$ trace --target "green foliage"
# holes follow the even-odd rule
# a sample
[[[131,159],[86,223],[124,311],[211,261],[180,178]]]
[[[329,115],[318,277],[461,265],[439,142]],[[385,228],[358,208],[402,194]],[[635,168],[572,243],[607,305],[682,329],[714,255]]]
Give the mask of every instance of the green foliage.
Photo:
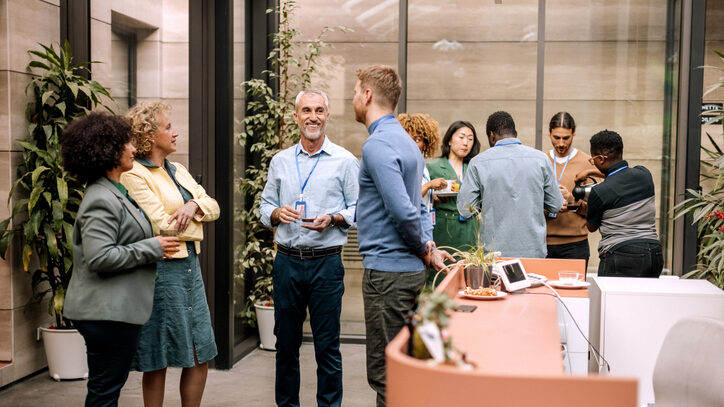
[[[712,136],[707,133],[708,138],[712,144],[713,150],[703,147],[702,148],[707,157],[701,161],[703,169],[702,178],[712,183],[711,189],[707,191],[688,189],[686,194],[687,198],[673,208],[675,219],[688,214],[692,215],[692,224],[697,224],[698,236],[698,243],[697,264],[695,269],[684,274],[683,278],[690,278],[707,279],[724,290],[724,153]],[[724,76],[719,81],[708,89],[705,95],[719,88],[724,86]],[[724,119],[724,114],[723,110],[717,110],[715,115],[708,120]],[[724,61],[724,54],[716,51],[721,61]],[[717,67],[704,67],[723,71],[724,69]]]
[[[264,79],[256,78],[243,82],[247,97],[247,116],[243,119],[244,131],[237,137],[240,144],[248,147],[255,160],[248,166],[244,175],[239,181],[239,191],[252,202],[251,207],[239,211],[236,218],[245,229],[245,241],[236,248],[237,267],[234,278],[244,280],[245,273],[253,273],[254,286],[240,316],[251,325],[255,325],[254,303],[272,303],[272,267],[274,258],[273,233],[261,225],[259,209],[261,194],[266,183],[271,159],[278,151],[299,141],[300,131],[293,119],[294,99],[299,91],[310,87],[312,75],[316,70],[317,62],[322,50],[326,45],[322,40],[322,36],[331,29],[326,27],[313,41],[303,44],[297,39],[300,33],[293,25],[293,13],[297,6],[294,1],[283,1],[276,10],[267,9],[267,13],[276,13],[279,18],[279,29],[273,36],[274,48],[267,57],[274,69],[263,73],[270,83],[277,83],[279,88],[277,93]]]
[[[27,137],[18,143],[23,149],[23,160],[17,171],[17,178],[8,197],[8,206],[15,197],[10,218],[0,221],[0,255],[4,259],[15,232],[22,230],[22,260],[24,271],[32,273],[33,300],[40,301],[49,293],[52,298],[49,312],[55,315],[57,327],[68,327],[71,323],[62,316],[65,293],[72,273],[72,234],[75,217],[83,196],[84,186],[62,168],[59,147],[59,138],[62,127],[75,118],[88,114],[91,108],[102,105],[101,96],[110,97],[109,91],[95,81],[89,80],[80,75],[84,71],[88,71],[87,64],[74,65],[71,56],[70,45],[66,42],[63,48],[56,49],[41,44],[43,51],[29,51],[35,58],[27,66],[29,72],[36,74],[25,90],[30,99],[26,107],[26,119],[29,124]],[[11,218],[14,225],[14,229],[8,229]],[[31,271],[31,265],[38,267]]]

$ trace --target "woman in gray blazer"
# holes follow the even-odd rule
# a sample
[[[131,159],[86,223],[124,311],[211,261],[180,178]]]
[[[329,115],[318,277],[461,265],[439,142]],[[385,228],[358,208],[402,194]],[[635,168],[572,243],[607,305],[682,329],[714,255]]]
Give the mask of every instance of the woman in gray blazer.
[[[141,326],[148,320],[152,309],[156,263],[178,251],[178,237],[154,237],[148,218],[128,196],[125,189],[119,182],[121,173],[132,168],[136,149],[131,142],[129,124],[123,118],[102,113],[92,113],[87,116],[75,120],[65,127],[61,138],[61,153],[65,169],[88,186],[76,217],[73,234],[73,271],[65,300],[64,315],[72,321],[86,341],[89,371],[88,390],[85,406],[117,406],[121,388],[125,384],[137,345]]]

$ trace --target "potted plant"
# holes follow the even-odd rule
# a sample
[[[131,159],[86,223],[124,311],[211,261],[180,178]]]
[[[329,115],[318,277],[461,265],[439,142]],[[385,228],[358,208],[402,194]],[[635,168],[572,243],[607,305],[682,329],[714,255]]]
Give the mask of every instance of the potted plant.
[[[462,250],[447,246],[442,246],[438,248],[448,251],[455,259],[464,263],[464,276],[467,287],[474,289],[492,287],[496,285],[499,279],[493,277],[492,270],[499,252],[487,250],[484,243],[480,239],[480,230],[481,226],[484,222],[480,209],[469,206],[468,210],[478,219],[476,232],[477,240],[477,244],[468,248],[467,250]],[[433,281],[437,281],[437,275],[436,275]]]
[[[34,50],[29,53],[35,57],[26,68],[35,75],[26,88],[26,94],[31,96],[26,108],[28,133],[25,139],[18,142],[23,148],[22,164],[17,168],[17,178],[8,197],[8,204],[15,199],[10,218],[0,221],[0,255],[4,259],[14,233],[22,230],[22,264],[25,271],[32,274],[33,301],[41,301],[50,293],[49,313],[55,316],[55,324],[51,329],[41,328],[51,376],[57,379],[87,377],[87,368],[84,341],[70,321],[63,317],[64,298],[72,272],[72,237],[74,221],[85,187],[63,169],[59,149],[59,136],[64,125],[77,117],[90,113],[89,109],[102,104],[101,96],[111,97],[109,92],[101,85],[80,75],[83,71],[88,72],[87,64],[73,65],[69,43],[57,50],[41,44],[42,51]],[[65,374],[53,357],[53,350],[57,350],[67,360],[81,361],[83,365]],[[53,333],[69,342],[54,346],[50,337]],[[9,228],[12,219],[14,228]],[[74,349],[80,353],[72,355]]]
[[[321,50],[326,45],[321,38],[330,28],[325,28],[316,39],[305,44],[304,52],[299,51],[302,42],[296,38],[301,34],[293,26],[292,16],[297,4],[293,1],[282,1],[276,9],[266,11],[276,13],[279,17],[279,29],[273,36],[274,47],[268,58],[274,70],[262,72],[267,80],[256,78],[242,83],[247,95],[247,115],[243,121],[244,129],[238,138],[240,145],[248,148],[254,158],[239,181],[239,192],[248,199],[246,208],[240,210],[236,217],[245,231],[245,241],[236,248],[238,263],[235,278],[244,281],[246,273],[252,273],[253,284],[240,315],[251,327],[258,323],[262,349],[274,350],[273,319],[273,292],[272,269],[275,252],[273,232],[263,226],[260,219],[259,208],[262,192],[267,180],[269,165],[272,157],[280,150],[298,142],[300,138],[299,129],[293,119],[296,93],[311,86],[311,75],[316,71]],[[278,85],[278,89],[272,88],[270,83]]]
[[[673,208],[674,219],[690,214],[693,224],[697,224],[698,236],[698,248],[696,268],[683,274],[682,278],[690,278],[707,279],[724,290],[724,153],[712,136],[706,133],[714,149],[702,148],[707,157],[700,161],[703,166],[702,177],[705,181],[705,190],[687,189],[687,198]],[[719,81],[713,85],[705,92],[704,96],[724,86],[724,77],[720,77]],[[724,119],[724,111],[720,110],[712,111],[716,115],[707,117],[711,121]],[[707,66],[706,68],[724,71],[721,67]],[[721,52],[714,51],[723,62],[724,56]]]

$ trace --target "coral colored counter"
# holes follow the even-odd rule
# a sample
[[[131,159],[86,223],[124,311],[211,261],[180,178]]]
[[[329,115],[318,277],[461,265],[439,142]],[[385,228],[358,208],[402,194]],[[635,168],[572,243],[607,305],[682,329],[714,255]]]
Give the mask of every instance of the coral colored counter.
[[[452,317],[449,329],[454,347],[466,353],[467,359],[477,366],[472,370],[463,370],[456,367],[436,365],[424,360],[413,359],[406,354],[409,333],[405,328],[386,347],[387,372],[387,405],[391,407],[479,405],[494,406],[580,406],[594,407],[598,406],[635,407],[637,400],[637,379],[616,378],[599,376],[571,376],[564,374],[555,298],[543,293],[551,293],[546,287],[528,289],[529,294],[509,294],[505,299],[481,301],[462,298],[456,294],[464,287],[462,268],[456,265],[436,290],[446,292],[460,304],[478,305],[473,313],[456,312]],[[521,259],[527,271],[544,275],[554,280],[563,260]],[[562,296],[587,296],[587,290],[559,290]]]

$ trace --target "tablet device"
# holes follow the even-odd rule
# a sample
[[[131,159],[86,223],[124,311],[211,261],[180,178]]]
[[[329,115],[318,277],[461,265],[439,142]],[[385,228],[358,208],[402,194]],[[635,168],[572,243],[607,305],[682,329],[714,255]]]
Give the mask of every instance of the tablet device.
[[[520,260],[518,259],[514,259],[495,263],[493,267],[493,272],[499,274],[504,290],[510,292],[523,289],[531,286],[531,282],[528,278],[524,268]]]

